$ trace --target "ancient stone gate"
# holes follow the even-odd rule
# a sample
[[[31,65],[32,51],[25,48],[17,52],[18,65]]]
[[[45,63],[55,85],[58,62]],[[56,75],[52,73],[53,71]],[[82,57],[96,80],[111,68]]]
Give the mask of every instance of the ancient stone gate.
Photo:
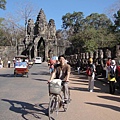
[[[60,37],[59,40],[56,36],[56,30],[55,21],[52,19],[51,18],[47,24],[47,22],[46,17],[43,10],[41,9],[37,17],[37,19],[35,23],[33,23],[35,22],[31,19],[28,20],[27,30],[27,34],[24,40],[25,49],[24,50],[22,49],[21,53],[29,56],[29,59],[35,58],[35,57],[40,56],[43,58],[43,62],[45,59],[46,61],[48,57],[57,56],[65,53],[65,50],[68,46],[69,48],[69,42],[66,40],[62,40]],[[19,51],[20,51],[20,46],[18,47]]]

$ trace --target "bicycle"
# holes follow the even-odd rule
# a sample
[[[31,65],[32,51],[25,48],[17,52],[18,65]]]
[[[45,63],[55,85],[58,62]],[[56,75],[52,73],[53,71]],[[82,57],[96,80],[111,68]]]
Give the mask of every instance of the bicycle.
[[[63,86],[61,85],[56,84],[58,83],[51,83],[50,81],[48,88],[49,86],[49,94],[50,98],[49,103],[49,109],[48,107],[49,111],[49,120],[55,120],[55,118],[57,118],[58,113],[61,107],[63,108],[64,112],[66,112],[68,108],[68,104],[69,104],[71,100],[70,97],[70,89],[68,89],[68,103],[66,104],[65,105],[64,101]],[[62,80],[58,79],[59,80],[61,81]]]

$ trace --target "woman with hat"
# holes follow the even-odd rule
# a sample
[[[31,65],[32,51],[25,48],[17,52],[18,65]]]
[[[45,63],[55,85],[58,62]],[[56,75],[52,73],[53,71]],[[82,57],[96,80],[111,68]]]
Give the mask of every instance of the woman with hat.
[[[109,71],[108,77],[109,83],[109,90],[110,94],[114,94],[115,92],[115,84],[116,80],[115,76],[116,70],[116,64],[115,60],[112,60],[111,62],[111,66],[110,64],[108,71]]]
[[[95,71],[96,71],[95,66],[93,63],[93,59],[91,58],[90,57],[88,66],[87,69],[86,73],[87,72],[89,82],[88,89],[91,93],[92,91],[93,93],[94,85]]]
[[[116,68],[116,74],[117,82],[119,86],[119,91],[120,89],[120,61],[119,59],[118,64]]]

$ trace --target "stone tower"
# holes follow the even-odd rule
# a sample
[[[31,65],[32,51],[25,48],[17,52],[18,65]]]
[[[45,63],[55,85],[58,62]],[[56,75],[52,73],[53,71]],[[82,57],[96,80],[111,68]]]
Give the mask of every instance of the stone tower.
[[[66,43],[68,48],[68,41],[66,40],[61,39],[57,39],[56,34],[56,30],[55,21],[52,19],[49,20],[49,22],[47,22],[46,17],[43,10],[41,9],[40,8],[40,13],[39,11],[35,24],[34,21],[31,19],[28,20],[27,31],[27,47],[25,47],[26,49],[24,50],[24,54],[28,55],[30,59],[34,58],[38,56],[39,56],[43,55],[42,56],[45,61],[48,57],[57,56],[61,54],[64,54],[65,53],[66,45]]]

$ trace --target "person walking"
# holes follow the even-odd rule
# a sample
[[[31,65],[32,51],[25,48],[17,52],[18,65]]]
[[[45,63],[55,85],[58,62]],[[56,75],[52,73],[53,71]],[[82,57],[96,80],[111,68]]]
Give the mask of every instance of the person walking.
[[[78,73],[78,76],[80,74],[81,64],[80,58],[79,60],[78,58],[76,65]]]
[[[111,66],[111,58],[108,58],[108,59],[106,63],[106,80],[108,80],[108,73],[109,69],[108,71],[110,64]]]
[[[112,59],[111,64],[108,69],[108,73],[109,87],[109,92],[110,94],[114,94],[115,92],[115,87],[116,77],[115,72],[116,74],[116,63],[114,59],[113,61]]]
[[[93,59],[91,58],[90,57],[89,62],[86,72],[87,73],[89,82],[88,86],[88,90],[91,92],[93,92],[94,87],[94,83],[95,73],[96,69],[94,64],[93,63]]]
[[[58,61],[61,63],[57,64],[57,65],[54,70],[52,74],[51,75],[50,80],[48,80],[48,83],[52,81],[54,79],[61,79],[63,82],[62,81],[63,85],[62,83],[63,86],[64,98],[66,105],[68,101],[68,86],[69,80],[71,69],[70,65],[65,62],[65,60],[64,56],[59,56],[58,59]]]
[[[9,59],[8,62],[8,68],[10,68],[11,61]]]
[[[120,61],[119,59],[118,64],[116,67],[116,79],[119,86],[119,92],[120,90]]]

